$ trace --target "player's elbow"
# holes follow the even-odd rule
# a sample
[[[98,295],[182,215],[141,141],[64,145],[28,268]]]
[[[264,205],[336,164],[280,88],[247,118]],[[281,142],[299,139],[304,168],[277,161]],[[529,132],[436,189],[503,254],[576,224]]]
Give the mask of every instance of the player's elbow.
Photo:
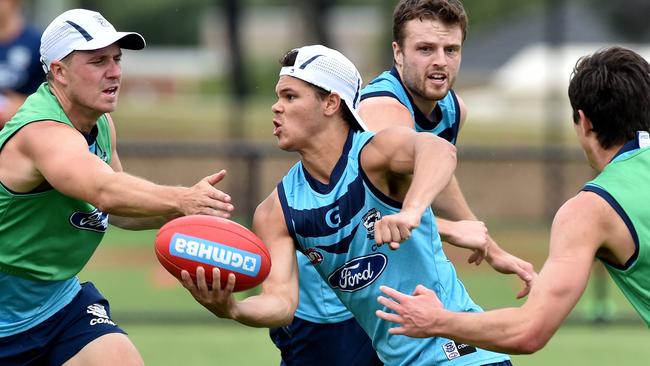
[[[518,354],[531,354],[536,352],[540,350],[547,344],[550,339],[550,336],[547,336],[545,332],[539,327],[527,327],[527,329],[519,336],[515,340],[510,348],[509,353]]]
[[[105,213],[112,214],[118,213],[118,208],[119,208],[117,200],[113,199],[110,195],[100,192],[96,194],[93,198],[90,203],[94,206],[99,210]]]
[[[436,139],[437,142],[438,156],[436,160],[444,159],[449,163],[454,170],[457,163],[457,150],[456,146],[441,138]]]

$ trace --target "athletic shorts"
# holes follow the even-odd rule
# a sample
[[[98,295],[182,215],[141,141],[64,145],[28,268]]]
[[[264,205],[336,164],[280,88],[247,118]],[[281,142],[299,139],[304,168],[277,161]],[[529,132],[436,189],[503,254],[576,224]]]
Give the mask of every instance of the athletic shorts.
[[[99,292],[91,282],[82,283],[82,288],[68,305],[40,324],[21,333],[0,339],[0,365],[6,366],[17,365],[54,365],[59,366],[74,356],[86,345],[100,336],[111,333],[126,333],[111,320],[109,303]]]
[[[339,323],[325,324],[314,323],[295,317],[291,325],[285,327],[270,329],[270,335],[276,347],[280,349],[282,358],[281,366],[325,366],[340,365],[373,366],[383,365],[372,346],[370,338],[358,324],[354,318]]]

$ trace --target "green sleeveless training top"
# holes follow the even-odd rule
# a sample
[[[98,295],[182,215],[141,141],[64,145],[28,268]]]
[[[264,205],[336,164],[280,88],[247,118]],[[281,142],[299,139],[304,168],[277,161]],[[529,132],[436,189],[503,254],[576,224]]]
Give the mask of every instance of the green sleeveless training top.
[[[108,215],[100,211],[90,204],[64,195],[54,189],[32,193],[15,193],[0,183],[0,271],[9,274],[33,280],[42,280],[51,281],[68,279],[76,275],[87,262],[100,242],[108,226]],[[27,124],[44,120],[56,121],[72,126],[54,95],[50,91],[47,83],[43,83],[37,91],[28,98],[14,117],[0,132],[0,151],[14,134]],[[94,153],[109,165],[112,153],[109,126],[106,115],[102,115],[97,121],[97,134],[95,143],[89,142],[89,152]]]
[[[603,261],[612,278],[650,328],[650,179],[650,148],[638,149],[638,144],[635,140],[636,149],[620,154],[593,180],[585,185],[584,190],[595,192],[605,199],[618,213],[629,228],[637,247],[636,254],[623,266],[617,266]]]

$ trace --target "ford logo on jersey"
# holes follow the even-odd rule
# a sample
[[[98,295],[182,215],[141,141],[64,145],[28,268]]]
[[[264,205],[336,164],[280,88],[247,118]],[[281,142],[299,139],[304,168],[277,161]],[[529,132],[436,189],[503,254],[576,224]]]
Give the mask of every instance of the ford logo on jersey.
[[[79,229],[94,231],[98,232],[103,233],[107,230],[108,226],[108,214],[101,211],[95,208],[92,212],[81,212],[77,211],[72,214],[69,218],[69,222],[75,227]]]
[[[381,274],[385,268],[387,263],[387,257],[382,253],[376,253],[364,257],[356,258],[334,271],[328,278],[328,282],[332,288],[347,292],[353,292],[365,288],[376,280]]]
[[[261,257],[257,254],[234,248],[226,245],[187,235],[176,233],[173,236],[169,244],[169,251],[171,255],[211,265],[230,270],[234,272],[256,277],[261,267]]]

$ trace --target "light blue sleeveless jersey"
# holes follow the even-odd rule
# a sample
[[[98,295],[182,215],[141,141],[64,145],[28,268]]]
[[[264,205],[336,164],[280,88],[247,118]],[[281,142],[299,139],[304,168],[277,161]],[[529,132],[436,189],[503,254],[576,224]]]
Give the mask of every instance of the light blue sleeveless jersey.
[[[415,123],[414,129],[419,132],[431,132],[445,139],[454,145],[457,140],[460,124],[460,109],[455,93],[451,90],[443,99],[438,102],[431,119],[438,122],[432,122],[418,109],[413,104],[410,96],[406,91],[397,71],[394,67],[390,70],[382,73],[361,90],[361,100],[374,97],[385,96],[395,98],[409,110]],[[333,292],[324,284],[318,283],[319,276],[313,268],[306,257],[298,254],[298,264],[300,275],[299,305],[295,315],[299,318],[316,323],[333,323],[349,319],[353,316],[339,301]]]
[[[362,89],[361,96],[361,100],[376,97],[391,97],[396,99],[409,110],[415,123],[414,127],[417,132],[431,132],[445,139],[451,143],[456,144],[460,126],[460,109],[457,97],[451,88],[443,99],[438,101],[432,115],[429,119],[415,106],[411,97],[407,92],[396,69],[394,67],[390,70],[384,72],[371,81],[367,86]]]
[[[387,245],[377,246],[374,242],[374,223],[383,216],[400,212],[401,204],[384,195],[371,184],[359,166],[359,154],[374,134],[370,132],[350,132],[343,153],[333,172],[328,185],[318,182],[307,173],[300,162],[291,169],[278,186],[278,193],[289,232],[296,241],[299,250],[307,256],[321,277],[316,282],[326,281],[343,303],[349,308],[365,331],[369,334],[382,361],[388,365],[481,365],[508,360],[506,355],[486,351],[438,337],[422,339],[388,335],[391,324],[376,317],[375,310],[388,310],[377,303],[380,285],[387,285],[409,294],[420,283],[436,292],[445,308],[454,311],[476,312],[483,311],[470,298],[462,283],[458,280],[454,267],[444,254],[432,211],[427,209],[418,228],[413,231],[410,239],[402,244],[399,250],[390,250]]]

